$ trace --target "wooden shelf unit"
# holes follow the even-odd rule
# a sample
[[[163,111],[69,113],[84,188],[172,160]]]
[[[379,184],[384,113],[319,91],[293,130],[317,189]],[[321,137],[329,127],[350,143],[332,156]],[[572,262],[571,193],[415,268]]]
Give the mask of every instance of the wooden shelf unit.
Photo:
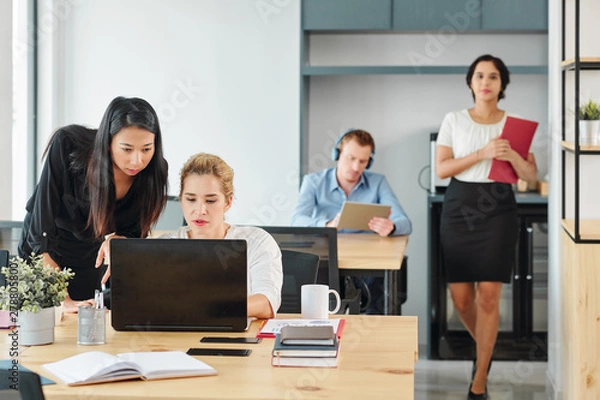
[[[579,148],[579,152],[582,154],[600,154],[600,145],[580,145]],[[571,141],[562,141],[561,143],[564,150],[571,152],[575,152],[575,143]]]
[[[600,298],[598,290],[600,283],[600,275],[597,262],[600,258],[600,244],[588,244],[582,245],[575,242],[565,229],[561,235],[562,249],[561,253],[562,263],[561,273],[562,321],[562,371],[563,399],[600,399],[600,373],[597,342],[600,335],[600,324],[597,319],[600,312]],[[600,233],[600,221],[596,221],[594,229],[596,233]]]
[[[581,157],[586,156],[600,155],[600,145],[581,144],[579,121],[580,91],[583,72],[588,72],[600,71],[600,57],[594,56],[581,56],[580,51],[581,38],[580,25],[580,0],[574,0],[574,58],[566,58],[566,13],[567,0],[562,0],[562,61],[560,65],[562,70],[562,109],[561,176],[562,186],[561,195],[563,226],[566,232],[574,242],[583,244],[600,243],[600,233],[595,227],[597,223],[590,223],[586,217],[586,213],[581,211],[581,196],[582,188],[587,185],[594,185],[589,179],[583,182],[581,177],[582,161]],[[574,124],[574,140],[566,141],[567,124],[566,111],[567,104],[566,100],[567,74],[572,75],[574,79],[574,101],[575,117],[573,122],[568,122]],[[573,171],[568,173],[573,182],[573,192],[569,194],[573,196],[572,210],[567,213],[567,196],[566,192],[567,184],[567,160],[572,167]],[[568,161],[565,153],[570,153],[574,156]],[[572,220],[567,219],[568,214],[573,215]]]
[[[600,270],[597,265],[600,258],[600,219],[588,210],[582,210],[582,189],[595,188],[597,183],[589,164],[584,166],[582,158],[600,154],[600,146],[581,145],[579,127],[580,88],[585,87],[584,79],[597,78],[600,71],[600,57],[583,57],[580,52],[582,34],[587,35],[584,39],[594,41],[595,37],[588,31],[581,31],[582,15],[590,17],[590,7],[583,7],[580,0],[562,0],[562,63],[562,92],[561,96],[562,112],[561,175],[562,214],[560,287],[561,297],[561,342],[558,352],[562,364],[557,375],[562,382],[562,399],[600,399],[600,361],[597,343],[600,335],[600,297],[598,290],[600,283]],[[571,78],[569,100],[573,100],[574,118],[568,122],[574,130],[573,141],[566,141],[567,125],[567,77]],[[566,42],[573,43],[573,58],[566,59]],[[566,200],[567,187],[573,199],[567,213]],[[567,153],[573,153],[572,157],[566,158]],[[567,165],[571,169],[567,174]]]
[[[580,227],[579,228],[580,237],[582,242],[595,243],[600,243],[600,220],[589,220],[579,220]],[[575,233],[575,221],[572,219],[562,219],[562,227],[571,238],[574,239]]]
[[[592,70],[596,69],[600,69],[600,57],[580,57],[579,66],[581,70],[591,69]],[[561,62],[561,66],[563,70],[575,70],[575,58],[571,58]]]

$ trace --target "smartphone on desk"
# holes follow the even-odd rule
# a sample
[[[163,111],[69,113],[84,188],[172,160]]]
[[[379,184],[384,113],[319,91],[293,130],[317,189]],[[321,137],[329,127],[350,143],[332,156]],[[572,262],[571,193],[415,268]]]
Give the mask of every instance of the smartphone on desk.
[[[245,344],[256,344],[261,342],[262,338],[248,337],[207,337],[209,336],[201,338],[200,342],[205,343],[227,343],[240,344],[238,343]]]
[[[235,349],[207,348],[190,348],[187,352],[188,355],[195,356],[234,356],[243,357],[247,356],[251,353],[251,349]]]

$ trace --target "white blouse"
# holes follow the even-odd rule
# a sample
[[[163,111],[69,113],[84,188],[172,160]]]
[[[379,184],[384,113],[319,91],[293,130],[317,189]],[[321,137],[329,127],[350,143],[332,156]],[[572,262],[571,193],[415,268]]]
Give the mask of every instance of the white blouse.
[[[248,275],[248,295],[260,293],[266,296],[275,314],[279,308],[281,303],[281,292],[283,280],[281,253],[278,245],[271,235],[262,229],[255,227],[240,227],[231,225],[226,234],[225,239],[239,239],[247,241]],[[188,233],[191,229],[187,226],[183,226],[173,233],[167,233],[160,236],[160,238],[172,238],[189,239]]]
[[[507,116],[518,117],[515,115],[505,112],[502,119],[498,123],[490,124],[481,124],[473,121],[467,109],[448,113],[444,118],[437,139],[437,144],[451,148],[453,153],[453,158],[460,158],[468,155],[486,146],[491,139],[498,137],[501,133],[505,123]],[[488,159],[479,162],[455,176],[456,179],[466,182],[477,182],[481,183],[492,182],[488,177],[491,168],[492,160]]]

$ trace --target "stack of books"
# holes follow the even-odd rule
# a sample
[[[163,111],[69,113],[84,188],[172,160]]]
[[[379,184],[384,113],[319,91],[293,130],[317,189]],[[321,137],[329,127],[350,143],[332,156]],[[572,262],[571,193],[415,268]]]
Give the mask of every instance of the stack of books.
[[[339,356],[340,343],[338,338],[331,326],[284,326],[276,336],[274,346],[272,353],[272,365],[280,367],[337,367]]]
[[[339,340],[342,336],[345,325],[345,319],[328,319],[324,320],[318,319],[280,319],[271,319],[265,320],[256,336],[259,338],[271,338],[275,339],[276,334],[280,333],[282,328],[285,326],[331,326],[336,333]]]

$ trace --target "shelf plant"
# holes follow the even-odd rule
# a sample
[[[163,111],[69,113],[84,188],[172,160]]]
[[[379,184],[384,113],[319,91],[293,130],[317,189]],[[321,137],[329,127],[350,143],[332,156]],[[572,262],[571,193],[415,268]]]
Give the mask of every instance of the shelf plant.
[[[590,98],[586,103],[582,104],[579,109],[579,120],[600,120],[600,103],[595,102]]]
[[[595,145],[600,144],[600,103],[596,102],[590,99],[579,107],[579,121],[580,143],[583,145]]]

